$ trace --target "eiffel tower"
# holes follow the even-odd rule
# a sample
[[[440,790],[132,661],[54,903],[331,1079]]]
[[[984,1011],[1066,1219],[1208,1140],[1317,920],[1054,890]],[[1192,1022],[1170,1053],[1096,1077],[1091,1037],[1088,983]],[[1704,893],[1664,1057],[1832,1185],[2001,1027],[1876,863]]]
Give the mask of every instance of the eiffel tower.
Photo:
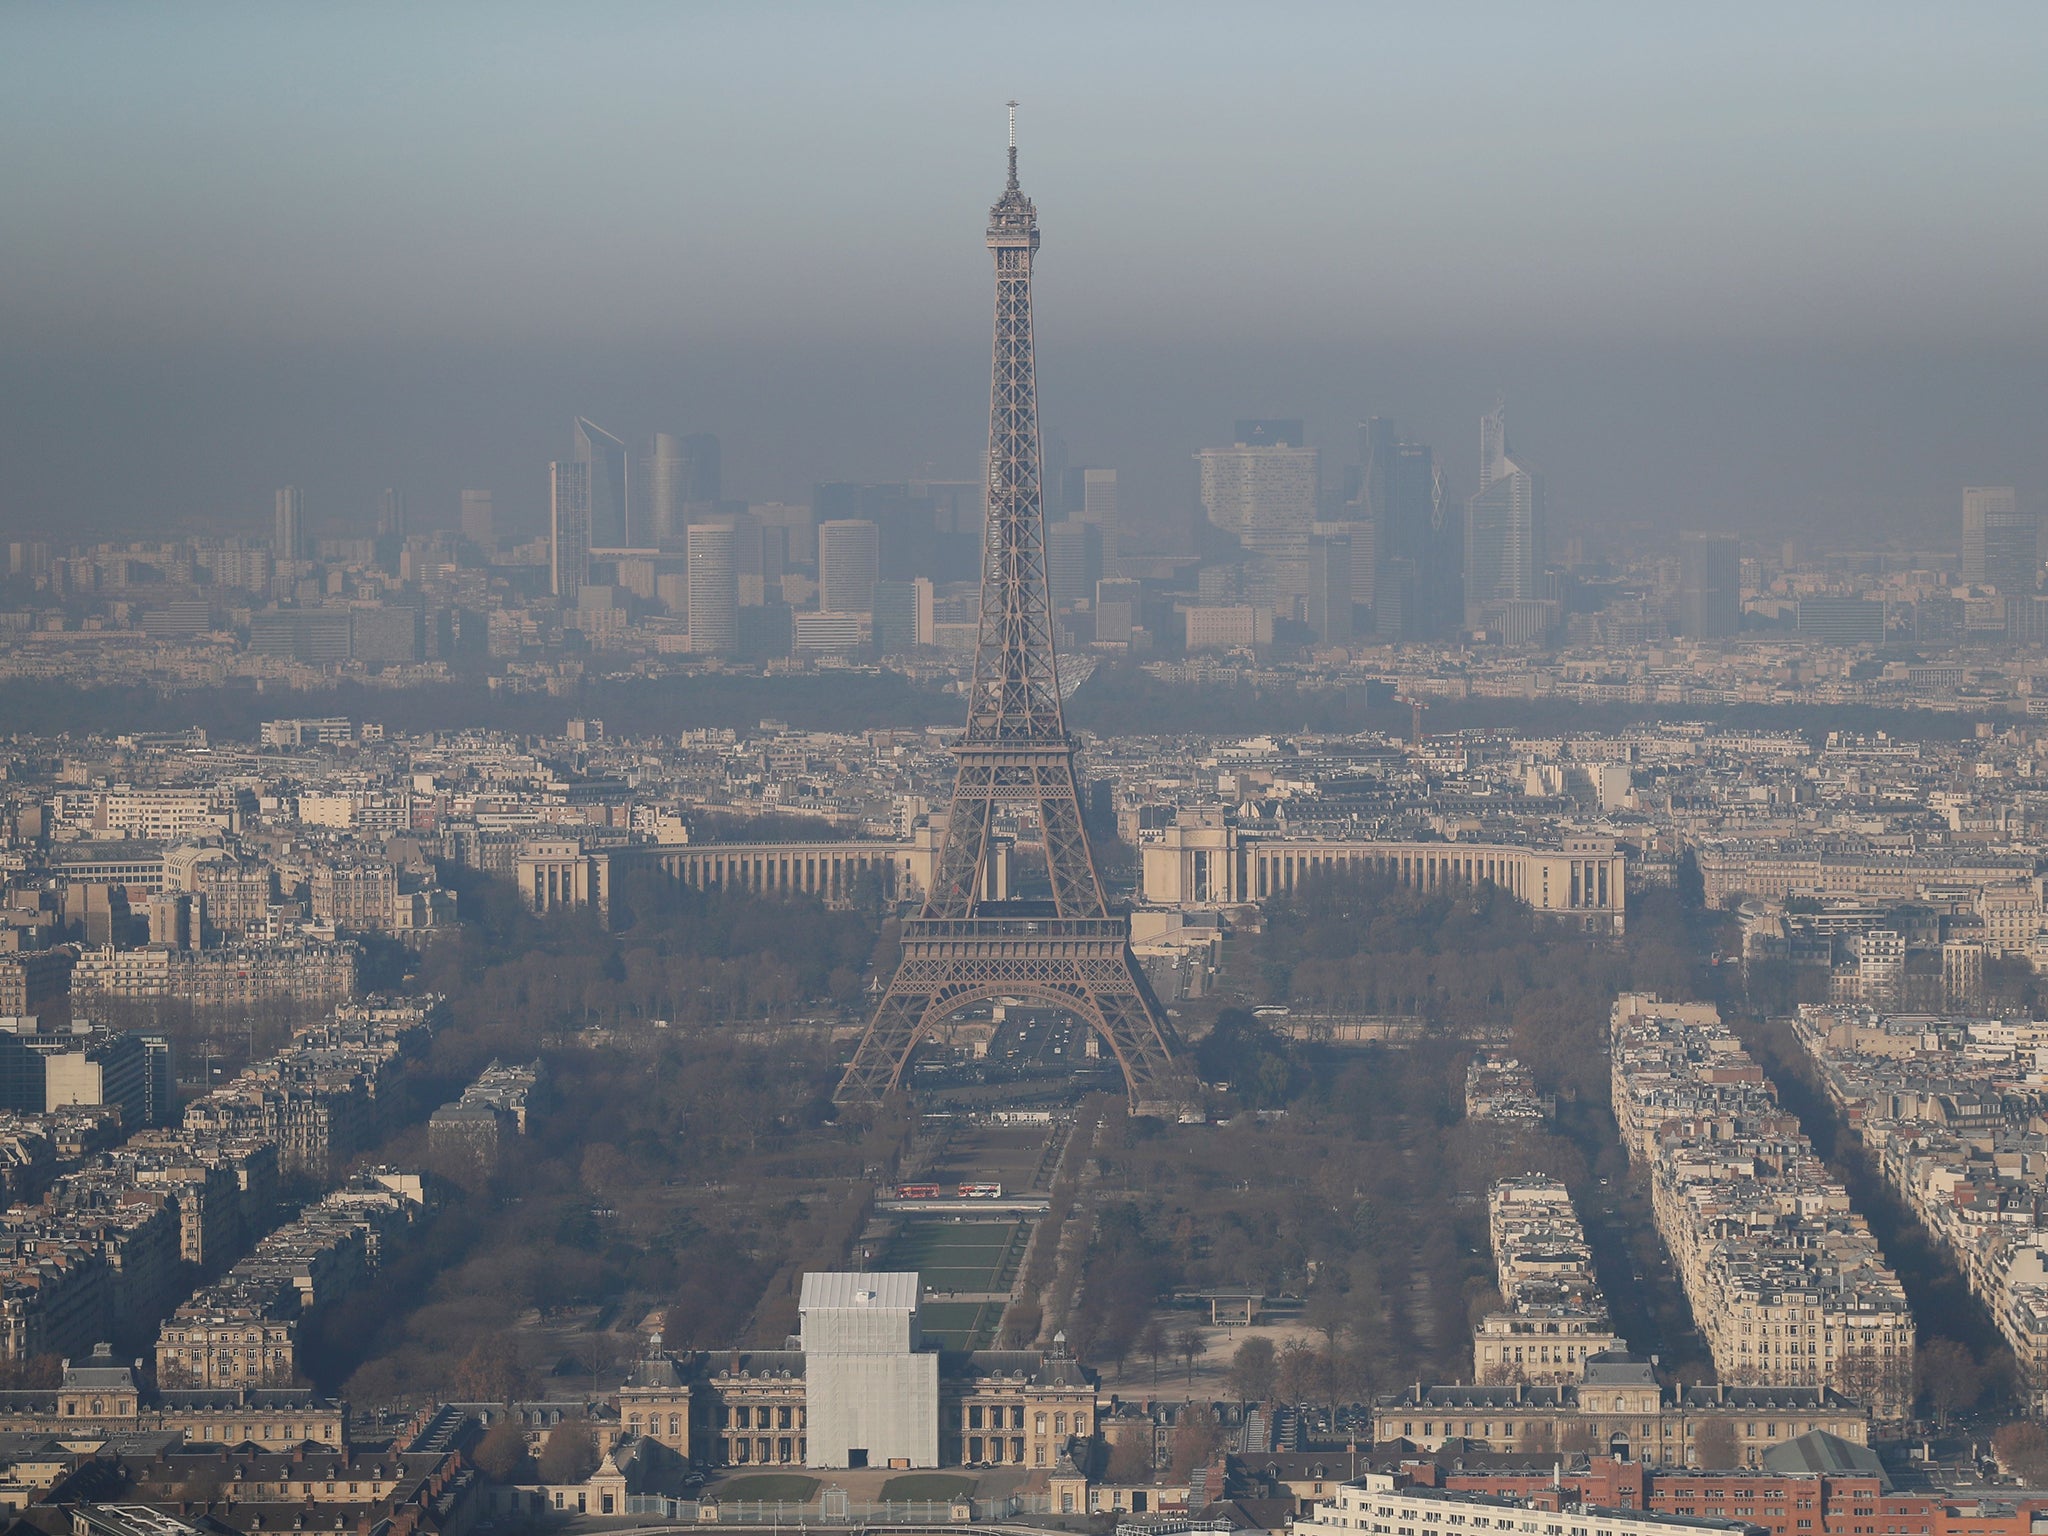
[[[1055,658],[1044,540],[1031,288],[1032,261],[1040,242],[1034,204],[1019,190],[1012,101],[1007,186],[990,213],[986,239],[996,268],[987,501],[978,639],[965,738],[953,749],[957,765],[952,805],[922,913],[904,925],[901,962],[835,1094],[840,1103],[874,1102],[898,1086],[918,1040],[963,1008],[999,997],[1018,997],[1076,1015],[1095,1031],[1121,1067],[1134,1110],[1170,1114],[1192,1097],[1178,1039],[1129,950],[1127,919],[1108,910],[1081,819],[1074,772],[1074,746],[1064,727]],[[1034,813],[1042,829],[1051,900],[993,900],[989,877],[992,834],[998,809]]]

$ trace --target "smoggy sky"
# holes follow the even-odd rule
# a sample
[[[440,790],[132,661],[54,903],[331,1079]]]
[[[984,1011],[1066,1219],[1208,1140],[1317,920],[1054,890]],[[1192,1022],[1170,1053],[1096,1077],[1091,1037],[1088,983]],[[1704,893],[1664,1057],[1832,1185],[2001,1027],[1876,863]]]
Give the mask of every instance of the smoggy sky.
[[[801,499],[814,479],[972,475],[985,426],[988,263],[979,228],[1002,175],[1003,100],[1020,97],[1023,180],[1046,228],[1038,295],[1045,418],[1076,460],[1124,466],[1139,516],[1182,518],[1193,493],[1187,455],[1246,414],[1305,415],[1334,476],[1363,414],[1392,414],[1435,442],[1468,483],[1478,411],[1505,392],[1513,436],[1568,519],[1884,531],[1945,528],[1963,482],[2013,482],[2048,495],[2048,310],[2040,274],[2048,206],[2048,15],[2037,5],[1487,5],[441,4],[12,5],[0,12],[1,523],[10,530],[258,524],[274,483],[306,484],[318,522],[354,518],[381,484],[407,487],[421,522],[451,521],[457,487],[488,485],[513,517],[537,518],[544,472],[580,411],[622,432],[716,430],[727,443],[728,495]]]

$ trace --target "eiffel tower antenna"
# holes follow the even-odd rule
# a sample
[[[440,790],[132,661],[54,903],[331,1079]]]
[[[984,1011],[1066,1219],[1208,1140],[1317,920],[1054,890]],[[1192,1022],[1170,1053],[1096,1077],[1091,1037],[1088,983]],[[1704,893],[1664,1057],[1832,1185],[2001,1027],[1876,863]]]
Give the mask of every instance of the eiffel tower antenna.
[[[1063,726],[1044,538],[1031,279],[1040,237],[1034,205],[1018,188],[1014,102],[1010,102],[1009,180],[989,216],[986,242],[996,269],[985,527],[978,636],[966,731],[956,748],[955,790],[922,913],[905,925],[902,960],[835,1094],[840,1103],[874,1102],[898,1086],[918,1041],[962,1009],[997,997],[1019,996],[1078,1016],[1099,1035],[1122,1069],[1134,1110],[1174,1112],[1193,1098],[1179,1040],[1129,951],[1127,919],[1107,908],[1080,815],[1072,740]],[[990,869],[998,809],[1036,815],[1043,837],[1050,901],[1012,901]]]

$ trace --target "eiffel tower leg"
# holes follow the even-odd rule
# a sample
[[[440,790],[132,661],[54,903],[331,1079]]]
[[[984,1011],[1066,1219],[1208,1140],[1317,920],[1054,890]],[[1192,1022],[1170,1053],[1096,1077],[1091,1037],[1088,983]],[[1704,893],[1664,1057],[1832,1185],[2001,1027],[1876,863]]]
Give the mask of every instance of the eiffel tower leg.
[[[1197,1084],[1186,1068],[1179,1039],[1128,950],[1119,962],[1105,962],[1089,976],[1089,996],[1101,1021],[1100,1030],[1123,1068],[1131,1107],[1135,1113],[1173,1114],[1198,1102]]]
[[[897,1086],[933,1000],[928,992],[915,986],[905,986],[900,972],[877,1008],[835,1093],[836,1102],[854,1104],[876,1103]]]
[[[926,905],[929,916],[967,916],[981,897],[995,787],[996,772],[986,764],[966,762],[958,768],[952,805]]]
[[[1062,914],[1094,914],[1104,910],[1103,898],[1083,826],[1070,757],[1038,769],[1038,807],[1044,838],[1047,869],[1057,908]]]

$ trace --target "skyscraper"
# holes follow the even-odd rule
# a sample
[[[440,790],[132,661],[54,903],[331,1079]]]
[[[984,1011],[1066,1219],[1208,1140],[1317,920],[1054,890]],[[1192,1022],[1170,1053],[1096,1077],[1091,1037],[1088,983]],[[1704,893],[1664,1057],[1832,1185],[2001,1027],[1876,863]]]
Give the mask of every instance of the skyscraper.
[[[625,442],[586,419],[577,417],[573,429],[573,461],[583,470],[582,489],[586,499],[585,522],[588,549],[636,548],[631,516],[628,451]]]
[[[1545,497],[1541,478],[1517,464],[1509,454],[1502,410],[1498,407],[1482,421],[1481,490],[1466,503],[1464,603],[1466,627],[1483,625],[1488,604],[1538,599],[1537,580],[1544,562]]]
[[[1420,638],[1443,634],[1462,620],[1462,610],[1444,612],[1443,593],[1446,586],[1442,565],[1449,556],[1436,516],[1438,477],[1433,452],[1427,445],[1401,439],[1392,420],[1376,416],[1360,427],[1362,511],[1372,527],[1370,576],[1362,592],[1354,582],[1353,602],[1372,605],[1375,632],[1385,638]]]
[[[1102,568],[1107,572],[1115,571],[1118,549],[1119,487],[1117,469],[1084,467],[1068,474],[1077,481],[1067,515],[1070,520],[1091,525],[1100,531]]]
[[[697,433],[683,436],[680,440],[684,467],[682,479],[685,504],[694,507],[712,507],[724,497],[720,440],[715,434]]]
[[[878,581],[875,586],[872,625],[872,639],[876,652],[885,656],[905,654],[920,645],[928,643],[932,627],[933,589],[929,580],[920,578],[909,581]]]
[[[645,454],[640,484],[645,487],[647,504],[644,528],[646,541],[658,546],[670,545],[685,537],[687,497],[684,482],[686,467],[681,442],[674,434],[663,432],[654,435]]]
[[[1312,537],[1309,552],[1310,578],[1305,617],[1310,630],[1325,644],[1340,644],[1353,638],[1353,604],[1352,600],[1353,560],[1352,540],[1347,533],[1333,532]]]
[[[738,598],[734,529],[726,524],[690,524],[686,534],[689,643],[693,654],[732,655],[738,650]]]
[[[2007,595],[2033,593],[2040,562],[2038,518],[2020,509],[2015,487],[1968,487],[1963,491],[1963,581],[1975,585],[1988,585]]]
[[[719,439],[711,434],[679,435],[661,431],[643,443],[631,489],[630,534],[637,545],[673,548],[684,547],[687,527],[692,521],[717,515],[722,492]]]
[[[461,492],[460,528],[463,537],[484,550],[494,550],[497,542],[492,491],[487,490],[467,489]]]
[[[558,598],[573,603],[581,587],[588,582],[591,541],[589,515],[589,465],[573,461],[550,462],[550,540],[551,592]]]
[[[1238,439],[1232,447],[1204,449],[1198,456],[1201,501],[1209,523],[1235,536],[1253,561],[1265,568],[1263,577],[1282,601],[1306,596],[1308,542],[1319,498],[1319,450],[1301,445],[1300,422],[1238,422]]]
[[[274,525],[272,553],[275,561],[294,561],[302,558],[304,550],[302,491],[296,487],[283,487],[275,492]]]
[[[403,492],[394,488],[384,488],[377,495],[377,537],[382,538],[395,538],[402,541],[409,533],[406,498]]]
[[[873,612],[875,582],[879,579],[880,532],[876,523],[863,519],[831,519],[818,524],[819,607],[826,612]]]
[[[1731,535],[1687,532],[1681,535],[1679,631],[1688,638],[1720,638],[1736,634],[1741,618],[1740,563],[1737,539]]]
[[[1104,541],[1102,530],[1094,524],[1077,520],[1049,524],[1046,531],[1047,573],[1051,597],[1055,608],[1071,608],[1078,601],[1091,598],[1097,581],[1104,575]]]
[[[1497,402],[1494,410],[1482,417],[1480,425],[1480,447],[1479,488],[1483,491],[1488,487],[1498,471],[1498,466],[1508,458],[1504,420],[1504,402]]]

